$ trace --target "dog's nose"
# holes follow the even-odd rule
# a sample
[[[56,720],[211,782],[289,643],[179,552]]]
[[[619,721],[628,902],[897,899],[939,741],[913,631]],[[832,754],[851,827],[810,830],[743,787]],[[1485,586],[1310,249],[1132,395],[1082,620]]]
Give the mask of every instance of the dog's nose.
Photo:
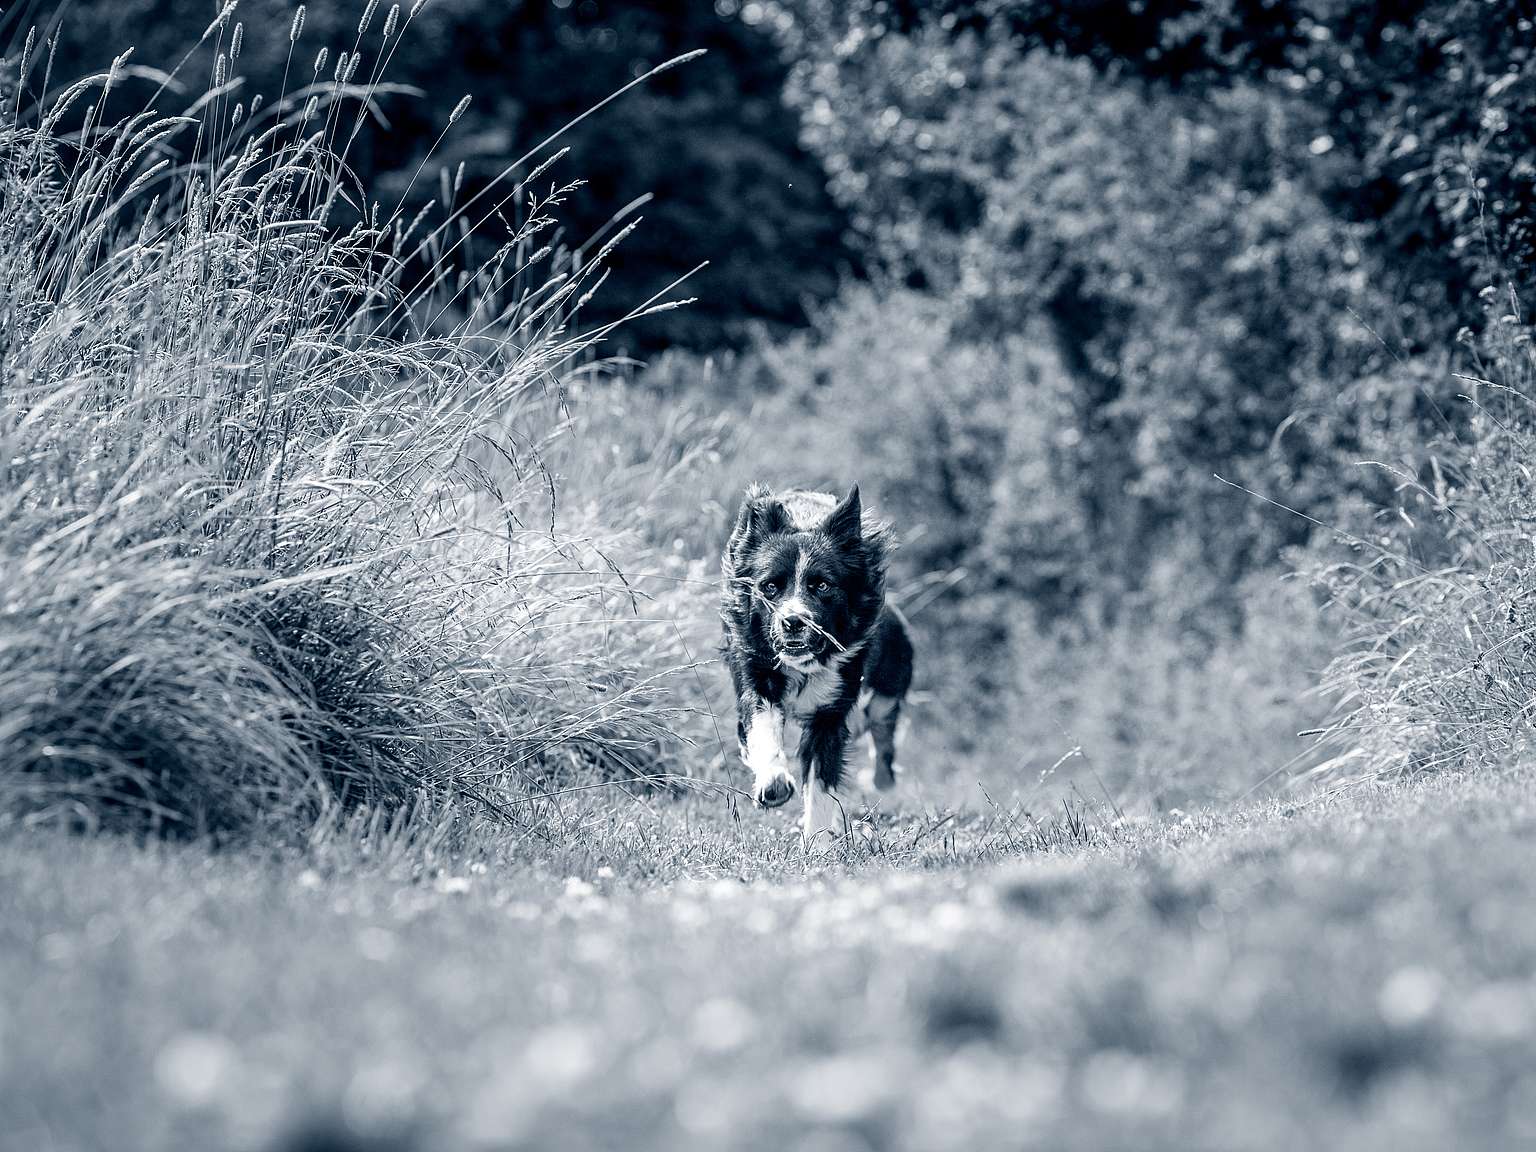
[[[796,615],[791,615],[783,618],[781,626],[786,636],[798,636],[806,630],[806,622],[803,617]]]

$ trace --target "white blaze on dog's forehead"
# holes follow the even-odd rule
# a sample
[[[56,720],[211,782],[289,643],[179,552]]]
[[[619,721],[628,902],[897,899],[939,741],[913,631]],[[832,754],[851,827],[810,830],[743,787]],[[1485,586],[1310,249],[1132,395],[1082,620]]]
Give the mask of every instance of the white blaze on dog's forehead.
[[[792,593],[777,605],[775,612],[776,617],[781,620],[798,617],[803,619],[811,615],[812,609],[801,594],[804,584],[805,573],[809,558],[807,550],[803,546],[797,550],[794,572],[787,587]]]
[[[808,610],[804,601],[799,594],[799,590],[805,589],[807,571],[811,558],[809,549],[801,546],[797,555],[792,587],[798,590],[795,598],[802,611]]]

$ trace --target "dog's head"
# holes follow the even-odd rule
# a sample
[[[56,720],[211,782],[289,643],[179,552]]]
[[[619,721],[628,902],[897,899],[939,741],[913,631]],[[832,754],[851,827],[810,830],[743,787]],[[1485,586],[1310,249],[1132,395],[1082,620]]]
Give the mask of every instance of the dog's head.
[[[792,492],[777,496],[761,485],[752,485],[743,500],[724,559],[727,607],[742,625],[767,642],[780,665],[802,672],[856,648],[864,639],[883,606],[884,581],[890,537],[887,527],[864,519],[857,485],[841,501],[822,493]]]

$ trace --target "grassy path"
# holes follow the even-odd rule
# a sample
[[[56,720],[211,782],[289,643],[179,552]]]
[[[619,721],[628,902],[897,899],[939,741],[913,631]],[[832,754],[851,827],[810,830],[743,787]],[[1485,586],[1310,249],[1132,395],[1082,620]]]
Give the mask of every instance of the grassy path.
[[[0,842],[0,1130],[15,1149],[273,1148],[303,1115],[354,1131],[358,1148],[922,1149],[927,1148],[1464,1148],[1530,1146],[1536,1133],[1536,784],[1516,776],[1353,791],[1301,808],[1271,804],[1234,814],[1130,825],[998,863],[966,863],[967,828],[900,859],[802,862],[785,848],[779,826],[745,814],[740,828],[699,803],[665,808],[629,856],[540,865],[458,861],[431,875],[404,862],[318,861],[10,832]]]

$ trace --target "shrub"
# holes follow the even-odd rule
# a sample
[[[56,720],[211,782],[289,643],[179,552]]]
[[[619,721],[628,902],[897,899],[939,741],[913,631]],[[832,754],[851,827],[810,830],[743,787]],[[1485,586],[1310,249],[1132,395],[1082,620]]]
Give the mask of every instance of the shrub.
[[[1026,535],[1051,546],[1015,557],[1021,591],[1057,615],[1109,604],[1138,588],[1165,556],[1188,555],[1206,574],[1215,613],[1241,610],[1231,596],[1244,574],[1269,567],[1312,532],[1305,519],[1268,516],[1262,504],[1216,482],[1214,472],[1327,520],[1376,476],[1350,467],[1360,457],[1383,458],[1436,419],[1418,391],[1376,388],[1399,351],[1441,346],[1450,312],[1382,257],[1367,215],[1339,211],[1340,191],[1359,171],[1333,142],[1339,129],[1306,82],[1298,88],[1259,71],[1188,85],[1137,80],[1128,61],[1112,66],[1070,29],[1122,46],[1149,31],[1159,62],[1192,66],[1178,45],[1207,46],[1198,29],[1230,20],[1267,28],[1279,13],[1230,13],[1231,5],[1190,5],[1084,24],[1047,18],[1052,5],[957,4],[945,10],[785,0],[786,41],[797,60],[786,94],[803,118],[806,138],[886,273],[932,299],[946,326],[931,387],[954,387],[951,366],[1024,339],[1054,360],[1043,386],[1011,401],[1014,408],[1039,400],[1049,448],[1037,465],[1049,473],[1049,499],[1036,501]],[[1002,379],[1028,380],[1020,366],[1008,366]]]
[[[1531,340],[1514,296],[1488,291],[1491,303],[1506,301],[1473,349],[1473,374],[1461,376],[1470,413],[1465,431],[1432,444],[1420,457],[1401,465],[1382,464],[1397,484],[1397,500],[1374,510],[1374,522],[1335,547],[1346,555],[1313,566],[1346,630],[1344,651],[1330,664],[1324,683],[1338,704],[1327,738],[1336,755],[1318,767],[1328,777],[1356,777],[1455,767],[1486,767],[1516,762],[1530,749],[1536,692],[1536,633],[1531,629],[1530,605],[1536,593],[1536,553],[1533,549],[1536,497],[1530,466],[1536,441]]]
[[[226,10],[205,32],[218,56],[211,91],[181,116],[113,112],[112,91],[125,63],[31,103],[22,98],[40,67],[29,39],[0,126],[0,718],[0,805],[197,831],[247,828],[264,819],[304,819],[337,800],[396,803],[424,790],[476,797],[502,814],[523,787],[575,767],[650,772],[678,747],[661,687],[674,671],[676,646],[613,642],[634,597],[612,565],[600,525],[560,526],[548,468],[505,430],[548,413],[566,371],[602,333],[580,330],[580,304],[595,289],[611,244],[579,264],[549,244],[553,210],[566,191],[539,168],[512,170],[494,208],[517,213],[515,238],[459,276],[447,272],[472,215],[493,205],[461,201],[446,170],[437,217],[408,217],[369,201],[348,177],[347,154],[378,83],[355,55],[315,68],[314,82],[267,104],[240,101],[231,77],[245,33]],[[365,219],[340,231],[326,222],[344,201]],[[398,14],[379,52],[386,58],[410,27]],[[487,470],[487,454],[517,466]],[[85,103],[82,128],[63,129]]]

